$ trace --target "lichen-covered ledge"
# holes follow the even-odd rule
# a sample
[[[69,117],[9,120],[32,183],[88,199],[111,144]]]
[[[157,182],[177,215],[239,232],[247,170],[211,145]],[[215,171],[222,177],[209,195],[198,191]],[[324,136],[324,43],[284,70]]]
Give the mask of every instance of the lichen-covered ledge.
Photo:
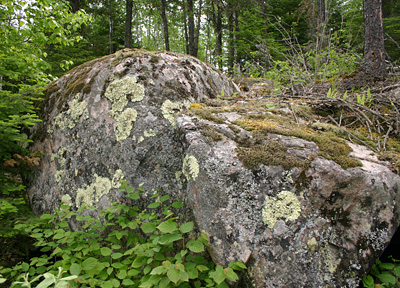
[[[118,190],[119,181],[126,180],[132,187],[142,187],[149,195],[161,188],[161,193],[187,201],[185,216],[195,219],[197,228],[210,236],[210,254],[217,263],[224,264],[230,261],[241,260],[249,267],[238,287],[357,287],[359,280],[388,243],[399,223],[399,197],[400,178],[385,167],[385,163],[371,160],[329,130],[294,122],[290,113],[283,108],[271,110],[263,101],[245,101],[237,96],[239,91],[231,81],[214,68],[192,57],[165,52],[150,52],[142,50],[122,50],[115,54],[91,61],[73,69],[47,88],[41,110],[42,121],[32,129],[33,149],[43,151],[44,156],[30,184],[28,191],[34,212],[40,213],[54,210],[62,200],[77,209],[83,203],[101,209],[108,207],[111,202],[125,201],[123,193]],[[298,106],[303,114],[311,117],[309,108]]]

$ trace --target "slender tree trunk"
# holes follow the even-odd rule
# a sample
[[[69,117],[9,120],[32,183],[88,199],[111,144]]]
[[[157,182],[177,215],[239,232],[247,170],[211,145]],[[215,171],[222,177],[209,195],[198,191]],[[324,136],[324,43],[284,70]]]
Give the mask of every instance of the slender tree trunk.
[[[109,0],[109,52],[111,55],[114,51],[113,46],[113,8],[112,1],[114,0]]]
[[[326,23],[325,5],[325,0],[319,0],[317,1],[318,9],[318,30],[320,30],[320,27],[321,25]]]
[[[184,12],[184,28],[185,44],[185,48],[186,54],[190,54],[189,41],[188,29],[187,16],[187,9],[185,5]]]
[[[132,20],[133,4],[133,0],[126,0],[126,12],[125,31],[125,48],[132,48]]]
[[[187,0],[188,14],[188,18],[189,46],[189,54],[196,57],[195,40],[195,36],[194,17],[194,0]]]
[[[199,39],[200,33],[201,23],[202,9],[203,1],[201,0],[199,2],[199,8],[197,18],[197,25],[195,35],[194,44],[195,54],[197,58],[198,52]]]
[[[235,30],[236,32],[235,37],[236,43],[238,43],[240,42],[240,38],[239,34],[240,30],[239,19],[239,12],[237,11],[235,11]],[[241,71],[240,62],[241,64],[241,54],[236,48],[236,57],[235,59],[238,70],[237,73],[240,73]]]
[[[227,14],[228,21],[229,41],[229,48],[228,67],[228,72],[231,76],[233,73],[234,63],[235,53],[234,28],[233,9],[230,4],[231,4],[229,0],[227,10],[228,16]]]
[[[169,38],[168,24],[168,20],[166,14],[166,0],[161,0],[161,19],[162,17],[164,35],[165,49],[166,51],[170,51]]]
[[[216,41],[216,54],[217,58],[218,68],[222,70],[223,66],[222,55],[222,30],[222,13],[223,11],[221,6],[217,2],[217,10],[216,29],[216,36],[217,34]]]
[[[363,0],[364,10],[364,34],[365,38],[364,49],[364,71],[368,79],[375,80],[383,80],[387,74],[385,60],[384,35],[382,13],[382,0]]]
[[[267,12],[265,0],[260,0],[261,9],[262,13],[263,24],[265,28],[264,29],[264,34],[266,35],[268,31],[267,30],[268,23],[267,22]]]

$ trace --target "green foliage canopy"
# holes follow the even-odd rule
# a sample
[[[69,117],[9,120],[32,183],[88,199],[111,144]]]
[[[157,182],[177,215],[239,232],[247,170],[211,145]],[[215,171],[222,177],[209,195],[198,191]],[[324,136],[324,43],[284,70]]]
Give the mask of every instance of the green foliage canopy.
[[[30,96],[38,93],[41,88],[53,78],[45,73],[48,66],[46,59],[47,55],[44,51],[48,45],[56,45],[60,46],[71,45],[79,39],[71,37],[71,33],[87,21],[87,17],[81,12],[74,14],[70,13],[68,4],[63,1],[49,0],[25,1],[3,0],[0,5],[0,132],[0,194],[10,190],[15,181],[15,167],[21,161],[15,161],[15,155],[26,156],[28,152],[24,147],[28,141],[27,136],[20,131],[39,122],[35,113],[34,102],[37,98]],[[7,164],[6,161],[14,161]]]

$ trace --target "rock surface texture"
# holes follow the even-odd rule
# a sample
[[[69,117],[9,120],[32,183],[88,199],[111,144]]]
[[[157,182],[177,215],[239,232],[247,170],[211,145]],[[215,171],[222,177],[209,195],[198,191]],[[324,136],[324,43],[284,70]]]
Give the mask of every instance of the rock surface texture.
[[[103,209],[114,201],[124,201],[123,195],[118,189],[120,180],[124,179],[133,187],[142,186],[149,194],[160,188],[162,193],[183,199],[199,230],[208,233],[210,240],[210,255],[217,263],[225,265],[231,261],[242,260],[248,267],[237,287],[356,287],[371,265],[388,244],[400,221],[400,177],[364,147],[346,142],[337,136],[334,129],[310,117],[311,109],[300,103],[267,104],[266,100],[243,99],[234,84],[215,69],[192,57],[164,52],[149,52],[141,50],[123,50],[112,55],[89,62],[74,69],[48,87],[42,109],[42,122],[33,129],[34,149],[43,151],[44,156],[29,189],[30,198],[35,212],[40,213],[55,209],[62,200],[77,208],[84,203]]]

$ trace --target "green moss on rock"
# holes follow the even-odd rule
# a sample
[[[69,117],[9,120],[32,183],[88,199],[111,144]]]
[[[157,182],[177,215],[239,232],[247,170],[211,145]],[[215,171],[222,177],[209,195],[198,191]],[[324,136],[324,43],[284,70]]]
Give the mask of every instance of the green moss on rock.
[[[298,160],[294,157],[287,154],[287,150],[285,146],[281,144],[277,141],[273,141],[260,145],[256,145],[248,147],[239,147],[236,149],[237,155],[239,159],[243,164],[247,168],[251,170],[255,170],[262,164],[269,166],[282,166],[283,169],[288,170],[292,169],[294,167],[304,168],[306,166],[306,162]]]

